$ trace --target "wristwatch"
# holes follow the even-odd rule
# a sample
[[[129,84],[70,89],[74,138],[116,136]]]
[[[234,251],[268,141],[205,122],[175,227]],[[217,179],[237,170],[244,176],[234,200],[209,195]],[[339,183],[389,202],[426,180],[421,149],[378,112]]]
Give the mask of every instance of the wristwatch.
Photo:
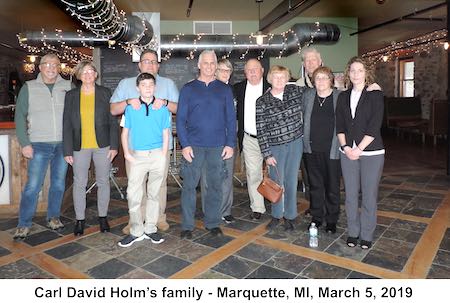
[[[344,146],[343,144],[340,148],[342,149],[340,150],[344,150],[345,147],[351,147],[347,144],[346,144]]]
[[[170,102],[166,99],[162,99],[165,101],[165,106],[167,107],[169,103]]]
[[[129,99],[126,99],[126,104],[129,105]]]

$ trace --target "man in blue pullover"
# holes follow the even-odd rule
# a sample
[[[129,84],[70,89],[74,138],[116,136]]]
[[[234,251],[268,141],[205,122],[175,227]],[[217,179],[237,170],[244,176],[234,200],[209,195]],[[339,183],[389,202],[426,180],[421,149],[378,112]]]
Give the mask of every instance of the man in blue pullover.
[[[214,78],[217,66],[217,57],[213,50],[204,50],[199,57],[198,66],[200,73],[198,78],[184,85],[180,92],[176,122],[178,138],[182,147],[183,160],[181,166],[181,175],[183,179],[183,185],[181,198],[182,212],[182,227],[181,238],[192,239],[192,231],[195,225],[194,218],[196,206],[196,189],[202,173],[202,167],[206,166],[206,174],[202,177],[206,178],[208,189],[206,194],[204,224],[206,228],[213,235],[221,235],[222,231],[219,227],[221,220],[222,183],[227,173],[225,160],[232,157],[236,140],[236,116],[233,101],[233,94],[231,88],[226,84]]]

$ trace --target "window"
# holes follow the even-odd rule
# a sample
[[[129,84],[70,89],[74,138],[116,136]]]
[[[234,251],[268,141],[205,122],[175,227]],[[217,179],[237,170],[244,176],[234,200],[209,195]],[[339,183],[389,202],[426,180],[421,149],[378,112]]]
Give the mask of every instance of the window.
[[[223,35],[228,35],[232,34],[232,22],[230,21],[195,21],[193,22],[194,28],[194,34],[203,34],[216,35],[214,34]]]
[[[414,97],[414,62],[412,58],[408,59],[401,59],[399,62],[400,67],[399,69],[400,75],[399,80],[400,78],[400,82],[399,89],[400,89],[399,96],[402,97]]]

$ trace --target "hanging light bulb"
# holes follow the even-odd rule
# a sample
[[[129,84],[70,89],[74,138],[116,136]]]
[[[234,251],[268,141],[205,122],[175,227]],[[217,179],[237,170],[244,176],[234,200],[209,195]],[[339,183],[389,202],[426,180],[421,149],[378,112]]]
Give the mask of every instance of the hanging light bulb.
[[[449,42],[445,42],[443,46],[445,50],[448,50],[449,46]]]
[[[32,64],[33,63],[36,61],[36,56],[34,55],[29,55],[29,60]]]
[[[264,43],[264,38],[268,36],[264,34],[260,31],[257,31],[255,35],[254,36],[256,39],[256,44],[259,45],[263,45]]]
[[[264,38],[267,37],[262,31],[258,30],[255,35],[253,35],[256,39],[256,44],[259,45],[263,45],[264,43]],[[260,15],[260,7],[263,0],[255,0],[255,1],[258,5],[258,20],[259,22],[261,18]]]

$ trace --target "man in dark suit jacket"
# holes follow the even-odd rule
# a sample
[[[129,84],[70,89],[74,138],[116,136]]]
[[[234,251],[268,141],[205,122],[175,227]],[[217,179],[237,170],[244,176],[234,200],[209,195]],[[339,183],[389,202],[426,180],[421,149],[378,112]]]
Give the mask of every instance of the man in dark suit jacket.
[[[245,80],[234,85],[234,95],[237,101],[238,137],[239,151],[242,152],[246,169],[247,184],[250,198],[252,212],[252,219],[257,220],[261,219],[261,214],[265,213],[264,197],[256,190],[263,178],[262,171],[263,159],[256,136],[256,101],[269,87],[268,82],[263,78],[264,70],[260,62],[256,59],[249,59],[246,64],[244,70],[246,76]]]

